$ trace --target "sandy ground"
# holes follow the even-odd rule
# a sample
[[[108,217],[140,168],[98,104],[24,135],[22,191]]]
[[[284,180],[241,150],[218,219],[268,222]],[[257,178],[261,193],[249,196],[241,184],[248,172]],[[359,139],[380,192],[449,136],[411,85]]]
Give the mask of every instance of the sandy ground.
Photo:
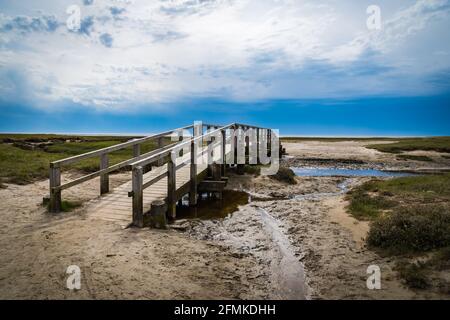
[[[291,187],[266,177],[231,176],[228,188],[246,190],[251,196],[250,203],[240,207],[239,211],[222,220],[193,220],[177,222],[178,230],[123,229],[114,223],[91,219],[89,210],[98,200],[99,180],[93,180],[65,191],[62,198],[83,201],[83,206],[72,212],[55,215],[48,214],[41,203],[48,190],[48,181],[42,181],[24,186],[10,185],[0,191],[0,299],[117,299],[342,299],[392,299],[443,298],[435,295],[408,290],[399,281],[393,267],[393,261],[381,257],[365,248],[363,239],[369,227],[366,223],[356,221],[346,213],[342,182],[348,189],[368,178],[347,179],[338,177],[298,178],[299,183]],[[291,157],[287,161],[298,161],[297,157],[311,158],[358,159],[366,163],[397,167],[403,167],[394,156],[367,149],[359,142],[330,143],[307,142],[299,144],[284,144]],[[69,291],[66,287],[66,267],[77,264],[81,269],[82,285],[80,291]],[[382,269],[382,290],[368,290],[366,286],[367,267],[374,264]],[[113,188],[129,179],[129,173],[110,176]],[[420,168],[423,163],[408,161],[409,168]],[[448,166],[448,162],[430,166]]]
[[[132,228],[123,229],[113,223],[89,219],[89,202],[74,212],[61,214],[57,216],[51,215],[41,206],[42,198],[47,192],[48,182],[44,181],[24,186],[8,185],[7,189],[0,189],[0,214],[2,218],[0,222],[0,299],[117,299],[234,299],[248,293],[247,276],[252,277],[251,271],[257,266],[257,261],[252,257],[237,256],[232,252],[207,241],[197,240],[175,231],[141,230]],[[63,194],[64,199],[94,199],[98,190],[98,180],[92,180]],[[81,270],[82,282],[80,291],[69,291],[66,287],[66,270],[69,265],[78,265]],[[127,179],[128,175],[112,175],[112,184],[116,185]],[[266,291],[261,287],[261,292]]]

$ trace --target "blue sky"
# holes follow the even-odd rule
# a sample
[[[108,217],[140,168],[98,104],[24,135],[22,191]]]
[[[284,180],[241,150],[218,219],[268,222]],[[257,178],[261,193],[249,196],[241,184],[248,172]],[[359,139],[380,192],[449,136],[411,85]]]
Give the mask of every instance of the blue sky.
[[[450,135],[450,2],[446,0],[353,1],[347,0],[124,0],[10,1],[0,0],[0,131],[9,132],[144,133],[180,126],[195,120],[211,121],[220,123],[247,122],[277,128],[285,135]],[[376,3],[381,9],[381,30],[368,30],[366,23],[368,16],[366,8]],[[66,22],[70,15],[67,10],[75,5],[80,11],[80,29],[69,30]]]

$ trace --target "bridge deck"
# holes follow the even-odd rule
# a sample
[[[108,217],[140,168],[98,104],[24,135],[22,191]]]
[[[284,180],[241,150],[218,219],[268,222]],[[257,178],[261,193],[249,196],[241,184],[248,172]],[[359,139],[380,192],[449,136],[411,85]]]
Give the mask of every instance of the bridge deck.
[[[128,197],[128,192],[132,190],[132,182],[130,181],[121,185],[105,195],[103,195],[90,211],[92,218],[116,222],[122,226],[128,225],[132,220],[132,198]],[[150,211],[151,203],[155,200],[166,200],[167,196],[167,186],[168,178],[165,177],[143,190],[143,198],[144,212]],[[188,163],[176,171],[176,190],[178,191],[190,182],[190,164]],[[144,184],[167,171],[167,164],[162,166],[153,168],[143,176]],[[199,156],[199,162],[197,166],[197,176],[201,176],[207,169],[206,153]],[[191,158],[189,153],[179,159],[178,164]],[[227,148],[227,153],[229,152],[229,148]]]

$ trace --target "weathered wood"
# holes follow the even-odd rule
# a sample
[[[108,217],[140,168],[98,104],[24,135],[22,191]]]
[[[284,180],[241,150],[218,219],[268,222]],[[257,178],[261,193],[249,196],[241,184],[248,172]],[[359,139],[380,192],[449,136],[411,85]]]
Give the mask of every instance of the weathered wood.
[[[58,187],[61,183],[61,173],[60,168],[50,168],[49,178],[50,182],[50,196],[49,211],[53,213],[59,213],[61,209],[61,190],[57,189],[54,188]]]
[[[200,182],[198,186],[199,193],[200,192],[222,192],[226,186],[227,182],[228,181],[219,181],[205,180],[201,182]]]
[[[260,128],[256,128],[256,164],[259,164],[260,163],[259,158],[260,142]]]
[[[194,207],[197,203],[197,158],[196,160],[197,151],[196,142],[192,141],[191,144],[190,175],[190,182],[189,201],[189,205]]]
[[[97,171],[86,175],[56,187],[61,190],[67,189],[73,186],[92,179],[100,176],[105,173],[109,173],[125,167],[137,161],[145,158],[155,154],[161,152],[161,150],[154,150],[147,153],[140,155],[139,157],[126,160],[102,170]],[[176,143],[163,147],[162,150],[167,150],[176,145]]]
[[[226,131],[224,130],[221,131],[222,139],[222,147],[221,154],[222,160],[221,171],[221,175],[224,176],[226,175]]]
[[[168,228],[167,227],[167,217],[166,215],[167,207],[164,201],[162,200],[156,200],[151,203],[150,218],[149,224],[151,228],[164,229]]]
[[[141,145],[139,144],[137,144],[133,146],[133,157],[139,157],[141,152]]]
[[[167,188],[167,204],[168,216],[174,219],[176,216],[176,167],[171,157],[170,157],[168,162],[167,165],[168,179]]]
[[[109,174],[107,173],[105,173],[100,176],[100,194],[104,194],[109,192]],[[109,165],[109,161],[108,154],[102,154],[100,158],[100,170],[102,170],[106,169]]]
[[[133,196],[132,205],[133,225],[139,227],[143,227],[144,223],[143,208],[143,191],[142,187],[143,179],[143,167],[134,167],[132,174],[132,194]]]
[[[163,146],[163,137],[159,137],[161,138],[158,138],[158,149],[162,148]],[[158,160],[158,166],[162,166],[164,162],[164,156],[161,156]]]
[[[109,153],[123,149],[137,144],[141,144],[148,141],[169,135],[173,132],[192,128],[192,124],[188,126],[184,127],[164,132],[142,138],[138,139],[134,139],[123,143],[117,144],[112,146],[89,152],[79,155],[60,160],[55,161],[49,164],[52,167],[59,167],[63,165],[67,165],[73,163],[89,158],[102,155],[102,154]]]
[[[221,166],[219,164],[215,163],[214,162],[211,166],[211,175],[213,180],[216,181],[220,181],[221,179]]]

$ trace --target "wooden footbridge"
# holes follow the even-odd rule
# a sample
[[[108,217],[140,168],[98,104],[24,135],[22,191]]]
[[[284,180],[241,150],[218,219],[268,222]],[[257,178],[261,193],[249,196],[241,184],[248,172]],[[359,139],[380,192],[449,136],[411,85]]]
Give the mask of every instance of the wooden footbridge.
[[[226,166],[241,166],[245,163],[258,164],[261,145],[266,153],[271,151],[272,130],[264,128],[235,123],[225,126],[197,123],[192,125],[133,140],[50,163],[50,212],[57,213],[61,211],[61,191],[94,178],[100,177],[100,191],[101,197],[91,214],[95,217],[105,220],[142,227],[152,215],[163,212],[164,217],[175,218],[177,202],[185,195],[189,195],[189,206],[197,205],[198,193],[203,191],[220,193],[226,185]],[[61,168],[88,158],[99,157],[99,170],[61,185]],[[120,169],[129,169],[131,173],[131,180],[109,192],[109,174]],[[133,148],[133,157],[117,164],[109,165],[108,154],[126,148]],[[158,148],[141,155],[141,144],[152,140],[158,140]],[[243,161],[239,161],[238,140],[242,136],[244,140]],[[249,149],[256,147],[256,162],[249,161]],[[171,137],[173,143],[163,146],[163,138]],[[249,132],[255,135],[257,143],[253,145]]]

